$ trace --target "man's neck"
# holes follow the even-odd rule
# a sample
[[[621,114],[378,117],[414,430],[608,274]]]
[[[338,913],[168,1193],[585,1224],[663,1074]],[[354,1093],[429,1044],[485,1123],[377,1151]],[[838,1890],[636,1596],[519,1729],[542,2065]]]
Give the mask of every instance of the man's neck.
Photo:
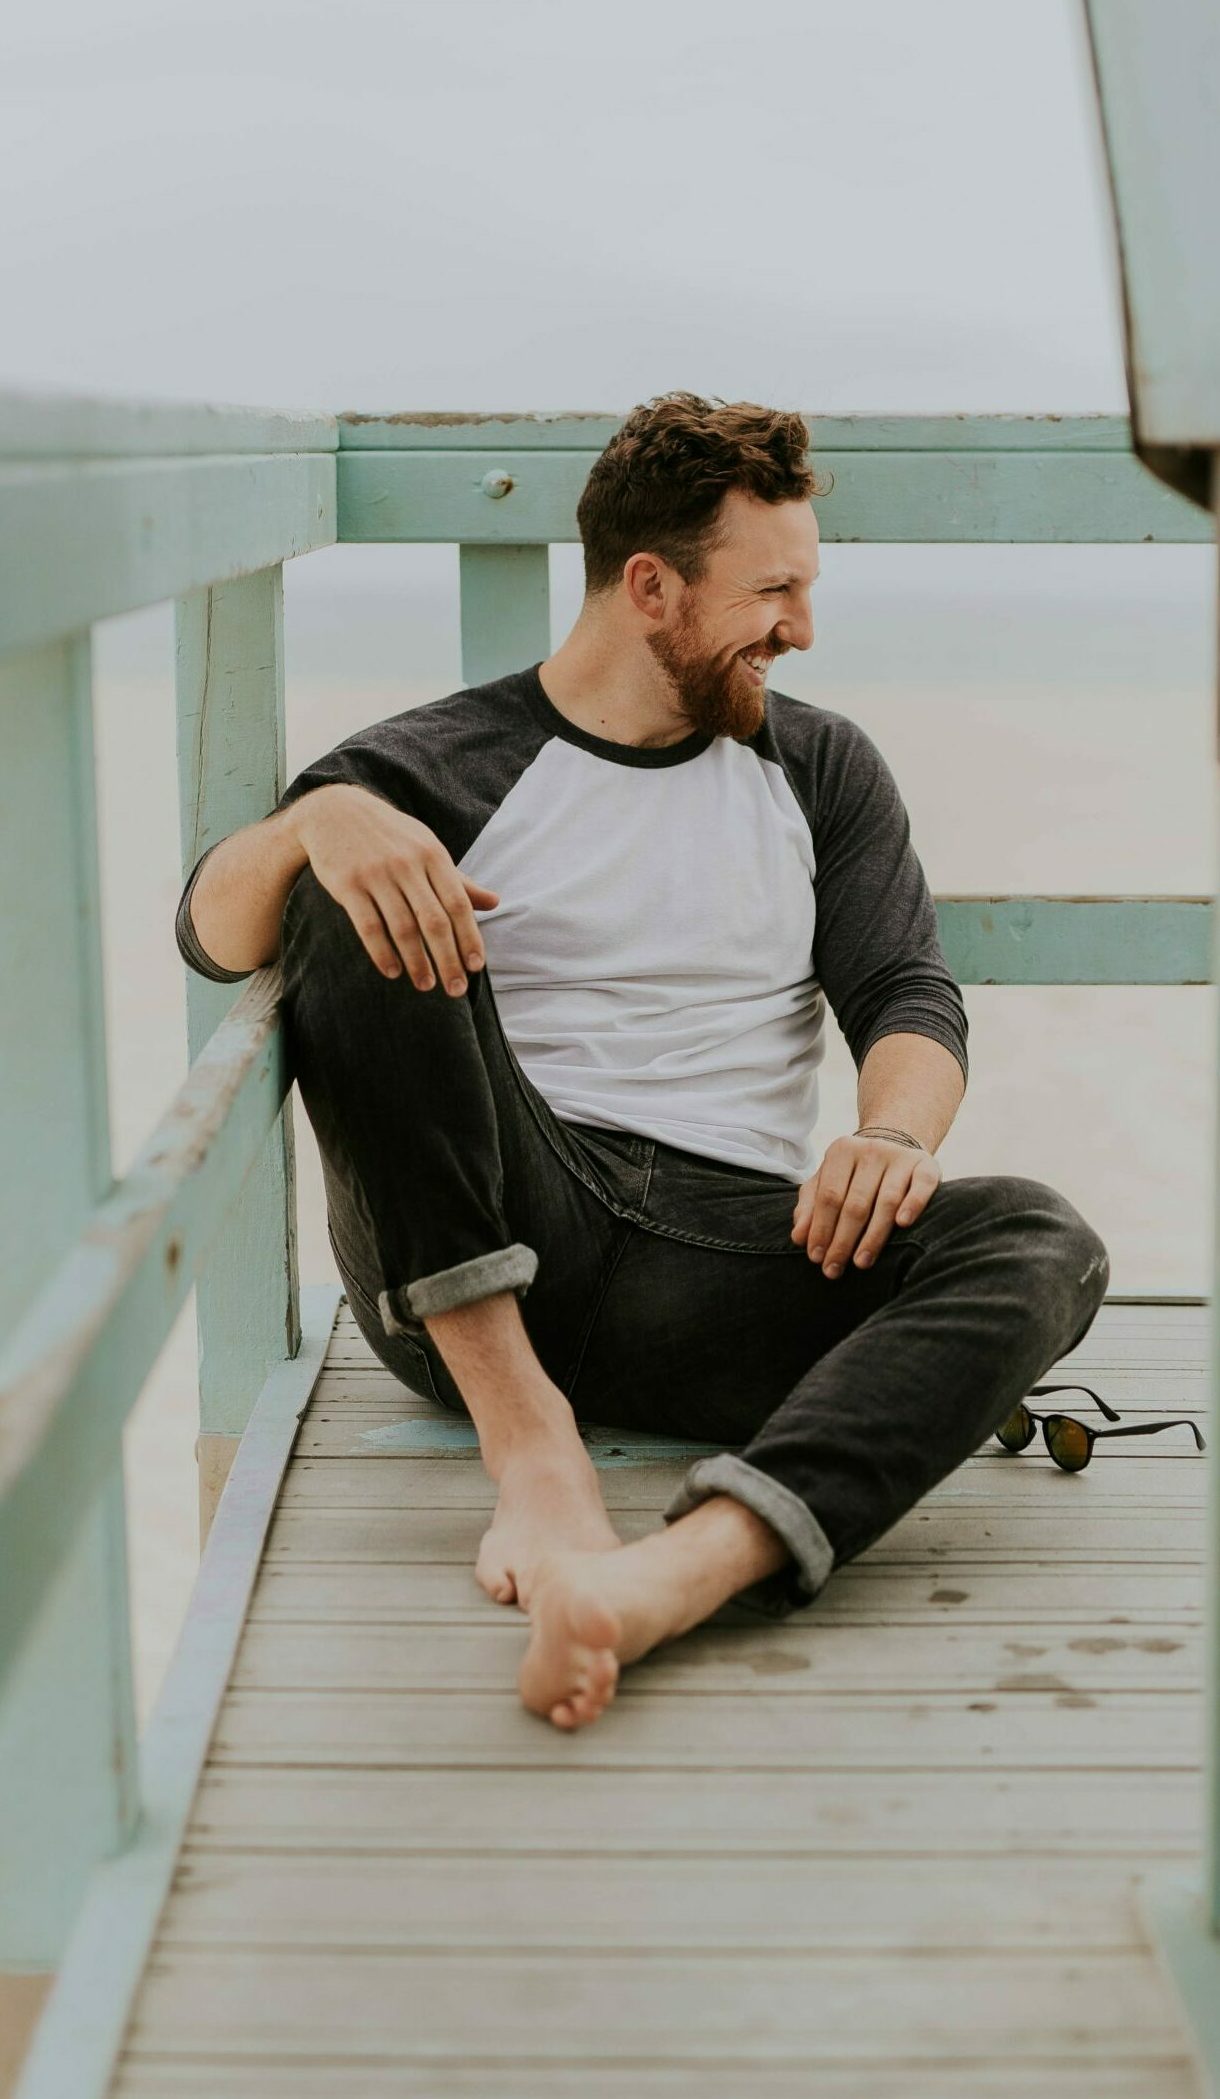
[[[691,735],[691,724],[680,715],[672,684],[643,641],[623,641],[583,614],[561,646],[540,665],[539,676],[548,699],[565,717],[590,734],[642,748],[663,747]]]

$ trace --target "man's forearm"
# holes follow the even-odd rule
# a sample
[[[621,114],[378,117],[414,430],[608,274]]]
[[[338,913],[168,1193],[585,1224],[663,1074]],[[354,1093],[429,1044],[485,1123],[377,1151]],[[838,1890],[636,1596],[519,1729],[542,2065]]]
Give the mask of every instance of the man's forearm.
[[[278,957],[284,908],[295,881],[309,860],[296,830],[297,803],[234,833],[216,847],[201,869],[188,906],[196,938],[206,954],[223,969],[251,971]]]
[[[966,1087],[960,1064],[951,1051],[924,1035],[898,1031],[876,1041],[863,1060],[858,1077],[858,1120],[861,1127],[884,1125],[902,1130],[919,1139],[929,1152],[934,1152],[952,1124]]]

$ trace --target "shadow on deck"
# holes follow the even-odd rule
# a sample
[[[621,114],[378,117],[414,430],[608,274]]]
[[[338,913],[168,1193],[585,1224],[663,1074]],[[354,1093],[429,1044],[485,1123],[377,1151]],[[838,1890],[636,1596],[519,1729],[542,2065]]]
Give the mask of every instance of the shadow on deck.
[[[1079,1478],[1057,1471],[1041,1447],[1016,1458],[988,1445],[783,1626],[719,1619],[628,1671],[614,1708],[594,1728],[567,1736],[521,1710],[514,1690],[525,1620],[483,1598],[470,1569],[493,1495],[465,1425],[408,1392],[375,1363],[343,1303],[279,1499],[234,1669],[112,2092],[124,2099],[350,2099],[745,2094],[775,2099],[975,2099],[1195,2099],[1199,2088],[1175,1999],[1148,1945],[1136,1893],[1146,1872],[1198,1860],[1202,1828],[1200,1650],[1206,1472],[1187,1433],[1111,1442]],[[1084,1376],[1127,1417],[1205,1412],[1206,1308],[1112,1303],[1053,1374]],[[591,1431],[618,1526],[629,1536],[654,1528],[687,1460],[674,1443],[639,1444]]]

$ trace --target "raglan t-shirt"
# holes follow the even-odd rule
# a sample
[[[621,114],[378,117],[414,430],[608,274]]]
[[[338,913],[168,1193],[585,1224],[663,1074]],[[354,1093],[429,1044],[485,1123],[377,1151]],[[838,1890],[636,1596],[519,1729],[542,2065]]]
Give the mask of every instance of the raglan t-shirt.
[[[645,1135],[703,1156],[803,1180],[819,1163],[814,1138],[828,1001],[857,1065],[884,1034],[913,1031],[943,1044],[967,1073],[966,1011],[941,949],[936,914],[899,790],[876,744],[851,718],[768,690],[763,724],[747,742],[697,731],[668,746],[643,748],[601,738],[573,724],[548,699],[535,666],[400,713],[355,733],[293,778],[277,809],[328,783],[358,784],[429,826],[462,872],[499,894],[499,905],[476,912],[503,1029],[526,1074],[561,1120]],[[251,973],[222,970],[201,949],[190,918],[190,896],[206,852],[192,870],[178,907],[177,944],[190,967],[223,982]]]

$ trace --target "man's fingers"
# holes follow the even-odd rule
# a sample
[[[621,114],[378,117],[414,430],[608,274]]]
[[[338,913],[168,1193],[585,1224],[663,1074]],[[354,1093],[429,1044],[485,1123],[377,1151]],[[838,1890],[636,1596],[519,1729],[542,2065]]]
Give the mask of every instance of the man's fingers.
[[[793,1226],[791,1235],[798,1243],[806,1238],[816,1199],[818,1175],[816,1172],[801,1188],[794,1210]]]
[[[908,1225],[920,1214],[940,1181],[940,1167],[925,1153],[914,1155],[906,1147],[896,1159],[893,1145],[880,1148],[869,1139],[864,1150],[853,1140],[850,1149],[831,1146],[814,1177],[802,1186],[795,1209],[792,1236],[833,1280],[852,1258],[859,1267],[868,1267],[889,1238],[893,1224]]]
[[[918,1160],[911,1176],[910,1184],[899,1206],[896,1221],[903,1226],[910,1224],[922,1213],[931,1197],[941,1183],[942,1173],[938,1162],[928,1156]]]
[[[485,958],[482,939],[470,897],[455,873],[451,876],[435,868],[431,875],[432,885],[451,922],[457,947],[468,968],[482,968]]]
[[[363,909],[348,910],[367,949],[383,975],[397,976],[399,956],[416,988],[429,991],[439,977],[452,996],[467,990],[467,970],[484,966],[485,951],[473,907],[485,908],[482,900],[499,901],[495,893],[434,866],[431,881],[421,870],[407,886],[389,878],[365,894]]]
[[[837,1223],[826,1245],[824,1272],[841,1269],[855,1248],[872,1215],[878,1187],[883,1176],[883,1169],[862,1159],[857,1164],[840,1207]]]
[[[855,1251],[854,1259],[857,1266],[864,1267],[870,1265],[889,1237],[897,1213],[907,1200],[912,1176],[910,1167],[900,1164],[890,1169],[878,1191],[868,1226]]]
[[[808,1249],[810,1258],[820,1262],[825,1255],[837,1226],[852,1178],[851,1164],[832,1163],[828,1169],[825,1159],[819,1173],[819,1181],[808,1229]]]
[[[436,981],[431,961],[423,945],[414,915],[400,891],[388,886],[372,895],[378,912],[388,930],[388,939],[383,935],[380,947],[374,946],[362,931],[362,937],[379,968],[387,975],[397,976],[404,965],[411,980],[419,990],[430,990]]]
[[[417,925],[431,956],[439,980],[452,996],[465,992],[467,983],[465,966],[459,953],[450,916],[429,882],[422,878],[407,891],[407,900],[413,911]]]

